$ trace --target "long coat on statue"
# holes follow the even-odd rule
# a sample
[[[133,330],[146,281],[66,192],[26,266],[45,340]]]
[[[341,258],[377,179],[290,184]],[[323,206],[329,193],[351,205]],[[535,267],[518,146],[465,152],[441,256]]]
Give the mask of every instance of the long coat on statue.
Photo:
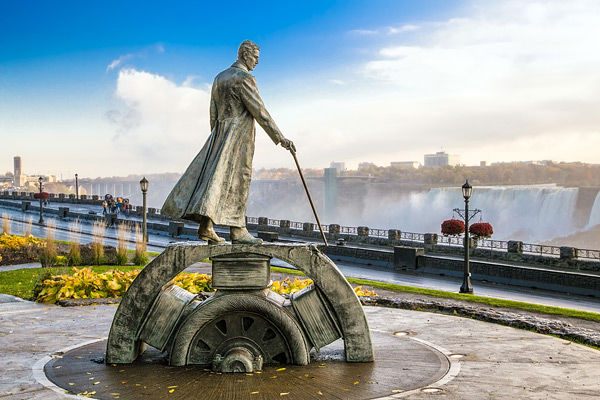
[[[207,216],[217,225],[245,227],[246,206],[252,171],[252,163],[255,145],[255,119],[259,123],[276,144],[282,142],[283,136],[267,111],[260,97],[255,79],[241,62],[237,61],[228,69],[216,76],[212,87],[210,109],[211,134],[203,147],[170,193],[161,209],[161,213],[172,217],[198,221],[201,216]]]

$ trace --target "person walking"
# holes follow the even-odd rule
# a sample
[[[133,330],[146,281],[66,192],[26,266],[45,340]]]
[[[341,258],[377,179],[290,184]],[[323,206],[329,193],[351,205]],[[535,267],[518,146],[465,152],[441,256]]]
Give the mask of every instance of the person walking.
[[[263,243],[261,239],[255,238],[247,231],[245,222],[246,206],[250,184],[255,143],[255,120],[259,123],[274,143],[295,152],[295,147],[292,141],[284,137],[266,109],[260,96],[254,76],[250,73],[258,64],[260,48],[254,43],[246,39],[239,47],[237,61],[229,68],[217,75],[212,86],[210,105],[210,123],[211,133],[203,147],[172,190],[161,209],[161,213],[176,218],[188,219],[199,223],[198,237],[212,244],[223,242],[223,238],[219,237],[214,230],[213,224],[229,226],[232,243],[255,244]]]

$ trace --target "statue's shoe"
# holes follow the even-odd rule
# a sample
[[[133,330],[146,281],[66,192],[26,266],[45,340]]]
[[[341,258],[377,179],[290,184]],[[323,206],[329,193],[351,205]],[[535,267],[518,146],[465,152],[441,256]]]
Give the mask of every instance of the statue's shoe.
[[[259,238],[256,238],[249,233],[245,228],[235,228],[234,230],[232,226],[231,233],[231,240],[232,244],[248,244],[253,245],[258,244],[262,244],[263,240]]]
[[[206,229],[208,230],[198,231],[198,235],[199,239],[203,240],[208,242],[208,244],[217,244],[225,242],[225,238],[219,237],[213,229]]]

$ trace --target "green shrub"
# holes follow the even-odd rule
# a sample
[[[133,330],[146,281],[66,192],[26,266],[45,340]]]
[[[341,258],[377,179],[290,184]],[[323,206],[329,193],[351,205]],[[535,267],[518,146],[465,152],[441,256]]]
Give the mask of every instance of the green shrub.
[[[145,266],[149,261],[149,259],[145,252],[139,251],[136,249],[135,255],[133,259],[133,261],[134,265],[143,266]]]
[[[118,248],[116,254],[116,265],[120,265],[121,266],[127,264],[128,260],[128,255],[126,249],[124,249]]]
[[[82,260],[80,248],[79,243],[73,242],[69,250],[69,252],[67,256],[68,264],[68,265],[72,266],[76,266],[81,265]]]

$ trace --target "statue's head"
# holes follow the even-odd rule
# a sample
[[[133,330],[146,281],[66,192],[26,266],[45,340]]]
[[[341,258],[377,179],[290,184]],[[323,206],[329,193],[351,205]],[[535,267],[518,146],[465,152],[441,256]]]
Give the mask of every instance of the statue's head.
[[[240,45],[238,51],[238,60],[245,64],[249,71],[252,71],[258,63],[260,49],[258,45],[253,42],[249,40],[244,40]]]

